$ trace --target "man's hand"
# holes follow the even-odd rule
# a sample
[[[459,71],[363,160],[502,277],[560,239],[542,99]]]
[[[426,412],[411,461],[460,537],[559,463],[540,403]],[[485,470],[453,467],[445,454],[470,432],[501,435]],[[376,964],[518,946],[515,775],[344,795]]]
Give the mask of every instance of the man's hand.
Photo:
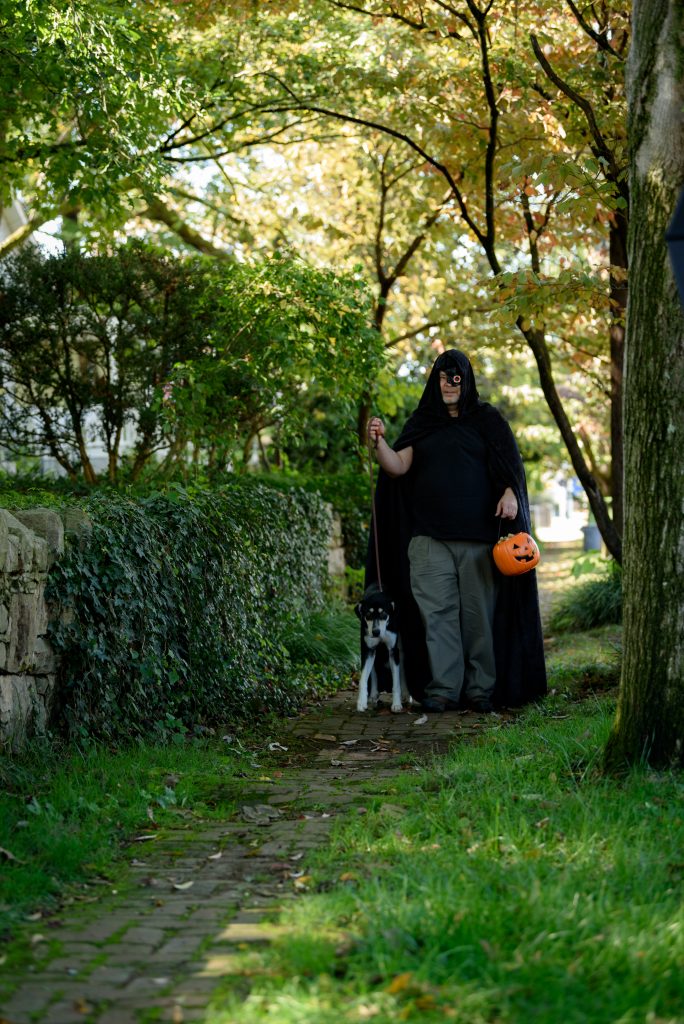
[[[368,433],[374,447],[377,448],[378,442],[380,438],[385,436],[385,429],[383,421],[378,417],[371,417],[368,424]]]
[[[412,465],[413,447],[407,447],[398,452],[389,447],[385,440],[385,429],[383,421],[378,417],[372,416],[368,424],[368,435],[376,451],[376,457],[378,462],[388,475],[392,477],[397,477],[406,473]],[[385,442],[379,446],[380,440]]]
[[[515,519],[518,511],[518,504],[514,493],[511,488],[506,488],[503,495],[499,501],[495,514],[497,516],[508,519]]]

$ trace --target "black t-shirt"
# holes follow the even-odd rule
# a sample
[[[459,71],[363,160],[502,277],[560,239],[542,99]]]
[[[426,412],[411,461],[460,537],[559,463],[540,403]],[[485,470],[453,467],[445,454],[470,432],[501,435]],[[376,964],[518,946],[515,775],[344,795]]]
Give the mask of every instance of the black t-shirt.
[[[442,540],[469,540],[494,543],[498,535],[498,521],[495,515],[496,505],[503,492],[498,493],[488,470],[487,446],[478,430],[467,422],[454,423],[445,429],[433,432],[414,443],[411,473],[413,536],[425,535]]]

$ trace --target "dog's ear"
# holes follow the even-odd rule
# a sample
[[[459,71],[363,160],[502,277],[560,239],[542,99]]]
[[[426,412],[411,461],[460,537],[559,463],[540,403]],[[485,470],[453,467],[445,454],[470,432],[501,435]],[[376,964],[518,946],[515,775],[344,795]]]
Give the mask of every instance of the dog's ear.
[[[362,617],[362,605],[361,603],[357,603],[354,608],[355,613],[360,620]]]
[[[396,609],[396,605],[394,600],[393,599],[390,603],[390,608],[393,613]]]

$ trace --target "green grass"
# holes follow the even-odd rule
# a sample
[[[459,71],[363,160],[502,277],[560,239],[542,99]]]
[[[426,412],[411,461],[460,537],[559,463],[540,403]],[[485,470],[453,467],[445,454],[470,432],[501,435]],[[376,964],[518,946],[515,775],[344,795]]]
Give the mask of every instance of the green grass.
[[[600,774],[601,754],[614,714],[613,697],[596,695],[582,700],[584,667],[592,665],[591,652],[603,652],[593,667],[595,682],[614,671],[613,633],[603,629],[558,649],[551,672],[563,677],[556,693],[541,707],[528,709],[517,722],[496,725],[475,742],[462,743],[424,767],[407,769],[363,799],[369,813],[340,818],[330,846],[307,859],[312,891],[282,911],[278,923],[287,927],[286,937],[259,951],[245,951],[234,976],[225,980],[205,1024],[258,1024],[336,1024],[340,1021],[458,1021],[464,1024],[588,1024],[668,1024],[684,1020],[684,919],[681,908],[684,836],[684,778],[639,768],[617,781]]]
[[[622,571],[616,563],[612,562],[606,564],[600,564],[588,578],[582,579],[566,588],[555,605],[549,621],[549,628],[553,631],[579,631],[621,622],[622,614]]]
[[[283,641],[292,659],[299,663],[324,664],[331,663],[342,669],[353,670],[357,665],[359,657],[359,620],[350,608],[341,604],[335,604],[323,610],[313,612],[301,623],[291,626]]]
[[[0,846],[4,851],[0,883],[0,938],[10,938],[17,924],[34,910],[49,911],[63,899],[68,885],[107,875],[122,854],[122,842],[141,831],[148,832],[173,821],[228,816],[239,802],[240,782],[238,775],[251,762],[247,752],[219,741],[191,740],[181,744],[133,746],[116,751],[94,745],[84,750],[35,744],[22,756],[0,756]]]

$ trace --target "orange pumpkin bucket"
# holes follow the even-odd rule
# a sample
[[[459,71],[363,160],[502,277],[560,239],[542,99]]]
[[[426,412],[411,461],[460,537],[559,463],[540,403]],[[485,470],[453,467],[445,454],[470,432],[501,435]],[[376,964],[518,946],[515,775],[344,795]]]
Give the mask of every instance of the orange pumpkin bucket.
[[[524,532],[520,532],[516,534],[510,534],[499,539],[492,550],[495,563],[502,574],[512,576],[523,574],[533,569],[539,563],[540,553],[537,545],[532,536]]]

